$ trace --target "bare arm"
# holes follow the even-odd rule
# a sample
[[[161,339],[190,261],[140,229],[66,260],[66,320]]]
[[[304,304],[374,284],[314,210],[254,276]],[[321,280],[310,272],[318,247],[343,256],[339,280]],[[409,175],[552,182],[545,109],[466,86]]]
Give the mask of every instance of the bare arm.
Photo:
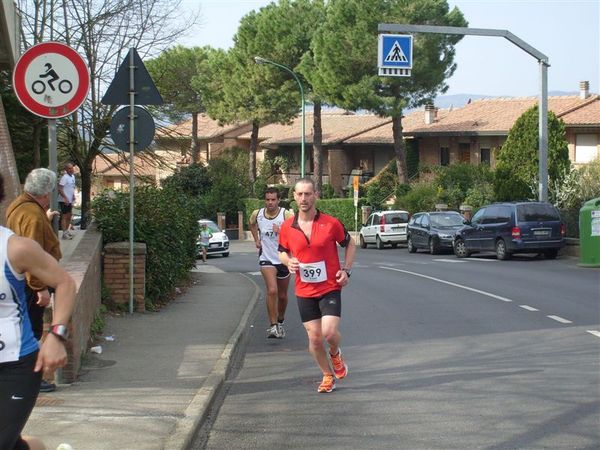
[[[58,263],[54,258],[43,250],[39,244],[32,240],[16,236],[12,236],[9,240],[8,251],[8,257],[14,269],[20,273],[29,272],[47,285],[55,288],[55,300],[52,324],[68,324],[74,307],[76,290],[75,282],[71,277]],[[58,337],[49,334],[42,344],[35,367],[35,371],[52,371],[66,364],[67,358],[65,347]]]
[[[249,219],[249,227],[255,243],[256,247],[256,248],[260,249],[261,247],[261,243],[259,238],[257,220],[258,210],[254,210]]]

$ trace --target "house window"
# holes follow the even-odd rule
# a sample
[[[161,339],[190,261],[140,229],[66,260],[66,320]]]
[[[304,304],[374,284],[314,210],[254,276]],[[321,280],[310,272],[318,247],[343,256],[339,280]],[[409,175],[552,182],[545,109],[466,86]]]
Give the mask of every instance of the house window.
[[[490,165],[491,161],[490,154],[490,149],[488,148],[481,148],[480,151],[480,163]]]
[[[594,134],[576,134],[575,157],[575,163],[587,163],[592,161],[598,157],[598,135]]]
[[[440,165],[443,166],[448,166],[450,162],[450,155],[449,148],[447,147],[441,147],[440,150]]]

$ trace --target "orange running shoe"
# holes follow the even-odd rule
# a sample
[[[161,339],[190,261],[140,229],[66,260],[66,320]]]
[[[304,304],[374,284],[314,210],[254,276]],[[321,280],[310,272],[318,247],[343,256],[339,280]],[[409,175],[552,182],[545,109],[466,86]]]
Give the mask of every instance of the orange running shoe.
[[[342,379],[347,375],[348,371],[348,367],[345,363],[342,357],[341,349],[338,349],[337,355],[330,355],[331,359],[333,365],[334,373],[337,379]]]
[[[328,393],[332,392],[335,388],[335,380],[334,375],[330,374],[325,374],[321,383],[318,388],[318,393]]]

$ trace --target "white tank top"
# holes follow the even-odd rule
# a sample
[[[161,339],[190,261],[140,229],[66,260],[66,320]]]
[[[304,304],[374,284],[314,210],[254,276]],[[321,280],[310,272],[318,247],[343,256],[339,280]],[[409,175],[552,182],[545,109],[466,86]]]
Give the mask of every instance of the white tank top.
[[[37,340],[34,338],[28,314],[27,302],[25,294],[25,276],[14,271],[7,256],[8,241],[13,232],[5,227],[0,226],[0,267],[2,271],[0,275],[0,363],[14,361],[37,350],[38,346]]]
[[[279,231],[273,231],[273,225],[280,227],[285,220],[285,208],[280,208],[278,213],[274,218],[270,219],[265,216],[265,208],[261,208],[258,212],[256,219],[261,243],[261,250],[259,256],[259,261],[268,261],[274,264],[281,264],[278,253],[278,245]]]

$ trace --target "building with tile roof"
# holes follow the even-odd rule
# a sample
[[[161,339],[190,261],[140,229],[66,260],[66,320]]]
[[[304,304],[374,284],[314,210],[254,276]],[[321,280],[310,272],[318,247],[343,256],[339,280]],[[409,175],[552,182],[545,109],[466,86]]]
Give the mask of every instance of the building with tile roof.
[[[403,135],[417,154],[420,165],[446,165],[458,162],[495,165],[495,155],[506,139],[511,127],[522,114],[537,103],[537,97],[519,98],[490,98],[475,100],[460,108],[440,109],[430,106],[422,110],[410,112],[402,119]],[[323,183],[330,183],[339,194],[350,185],[351,175],[359,173],[364,181],[382,170],[394,157],[392,126],[391,118],[367,114],[358,114],[337,110],[322,112]],[[600,96],[589,93],[589,83],[581,82],[579,95],[548,97],[548,109],[565,122],[570,159],[575,164],[584,164],[599,157],[600,129]],[[293,163],[285,173],[276,174],[269,181],[273,183],[293,184],[300,175],[301,135],[301,118],[297,117],[290,124],[266,124],[259,129],[257,164],[266,157],[283,156]],[[201,149],[200,154],[202,163],[209,162],[227,147],[249,148],[251,124],[238,124],[223,126],[203,115],[199,127]],[[186,155],[190,148],[191,120],[169,128],[157,137],[156,148]],[[305,159],[306,174],[311,176],[314,169],[312,150],[313,134],[313,116],[310,111],[306,116]],[[190,162],[184,159],[183,164]]]

